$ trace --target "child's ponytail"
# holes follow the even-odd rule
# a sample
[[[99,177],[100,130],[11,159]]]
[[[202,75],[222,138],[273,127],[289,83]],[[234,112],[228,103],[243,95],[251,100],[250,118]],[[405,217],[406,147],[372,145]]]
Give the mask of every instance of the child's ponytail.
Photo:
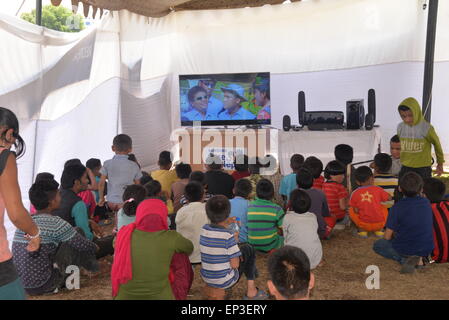
[[[123,208],[124,213],[128,216],[135,216],[138,205],[144,200],[146,195],[146,191],[144,187],[140,185],[134,185],[136,184],[127,186],[125,190],[123,195],[123,199],[124,203]]]

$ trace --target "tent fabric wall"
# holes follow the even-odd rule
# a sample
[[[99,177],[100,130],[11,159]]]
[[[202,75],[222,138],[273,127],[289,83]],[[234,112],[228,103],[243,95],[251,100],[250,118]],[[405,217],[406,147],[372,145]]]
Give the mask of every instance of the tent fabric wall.
[[[421,98],[427,11],[422,10],[423,1],[397,0],[313,0],[282,5],[240,9],[173,12],[162,18],[148,18],[126,11],[112,12],[104,17],[98,26],[76,34],[68,35],[32,25],[19,19],[0,15],[0,70],[0,106],[11,107],[18,115],[29,150],[24,158],[19,160],[19,175],[23,198],[27,200],[27,190],[38,171],[52,171],[59,179],[65,159],[79,157],[83,162],[93,156],[104,161],[112,156],[110,148],[113,136],[120,132],[129,133],[134,140],[134,152],[144,168],[154,166],[159,152],[170,147],[169,133],[180,126],[178,75],[241,72],[271,72],[273,126],[280,128],[282,116],[289,113],[295,121],[298,90],[306,91],[306,106],[312,110],[344,110],[346,100],[366,97],[368,88],[376,88],[378,107],[378,121],[384,137],[383,149],[387,150],[388,138],[394,133],[398,118],[394,108],[406,95]],[[443,122],[447,113],[445,105],[449,98],[447,73],[449,69],[449,2],[440,2],[436,46],[432,120],[442,139],[444,150],[449,150],[448,132]],[[89,44],[81,45],[92,38],[93,48],[86,62],[88,75],[73,76],[82,70],[69,71],[78,64],[74,57],[83,57]],[[53,83],[45,77],[61,66],[64,86],[48,87]]]

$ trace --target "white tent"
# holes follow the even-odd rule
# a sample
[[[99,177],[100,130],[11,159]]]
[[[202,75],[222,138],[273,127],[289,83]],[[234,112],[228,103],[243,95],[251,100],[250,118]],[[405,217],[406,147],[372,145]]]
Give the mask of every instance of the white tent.
[[[71,158],[79,158],[84,162],[93,156],[103,161],[111,157],[112,138],[121,131],[133,137],[135,155],[144,167],[154,166],[159,152],[170,147],[169,133],[180,126],[178,75],[241,72],[271,72],[272,125],[282,128],[282,118],[285,113],[297,118],[297,92],[305,91],[308,110],[345,110],[345,101],[356,98],[367,98],[368,88],[376,89],[377,119],[383,134],[382,148],[387,152],[389,138],[393,135],[400,119],[395,108],[404,97],[413,96],[421,102],[422,92],[427,14],[421,0],[332,0],[318,1],[310,0],[281,5],[236,9],[173,12],[163,18],[150,18],[124,11],[114,12],[104,16],[99,26],[76,34],[64,34],[33,25],[19,19],[0,15],[0,106],[11,108],[19,117],[21,134],[27,143],[27,153],[19,162],[19,179],[25,204],[30,186],[37,172],[50,171],[59,179],[64,161]],[[446,124],[449,78],[449,3],[440,0],[435,53],[432,122],[438,133],[445,151],[449,152],[449,128]]]

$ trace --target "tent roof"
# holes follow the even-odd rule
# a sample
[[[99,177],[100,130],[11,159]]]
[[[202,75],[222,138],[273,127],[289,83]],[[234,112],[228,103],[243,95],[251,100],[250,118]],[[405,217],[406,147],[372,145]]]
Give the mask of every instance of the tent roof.
[[[87,17],[90,13],[94,18],[99,8],[102,14],[103,9],[114,11],[126,9],[127,10],[142,15],[150,17],[161,17],[167,15],[173,10],[177,11],[188,10],[222,9],[264,6],[266,4],[280,4],[284,2],[284,0],[206,0],[208,1],[200,0],[120,0],[71,0],[73,7],[74,5],[76,9],[81,1],[83,3],[84,11],[84,15]],[[51,0],[52,4],[58,6],[62,0]],[[300,0],[290,0],[293,2],[302,1]]]

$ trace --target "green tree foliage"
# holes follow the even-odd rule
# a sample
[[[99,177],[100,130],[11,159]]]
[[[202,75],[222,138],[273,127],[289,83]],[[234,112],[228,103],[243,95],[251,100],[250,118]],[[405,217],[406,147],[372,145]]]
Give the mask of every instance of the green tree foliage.
[[[62,6],[47,5],[42,8],[42,25],[47,28],[59,31],[66,32],[79,32],[85,28],[84,23],[84,17],[78,14],[73,15],[72,11]],[[34,8],[31,13],[22,13],[21,18],[31,23],[36,24],[36,11]]]

